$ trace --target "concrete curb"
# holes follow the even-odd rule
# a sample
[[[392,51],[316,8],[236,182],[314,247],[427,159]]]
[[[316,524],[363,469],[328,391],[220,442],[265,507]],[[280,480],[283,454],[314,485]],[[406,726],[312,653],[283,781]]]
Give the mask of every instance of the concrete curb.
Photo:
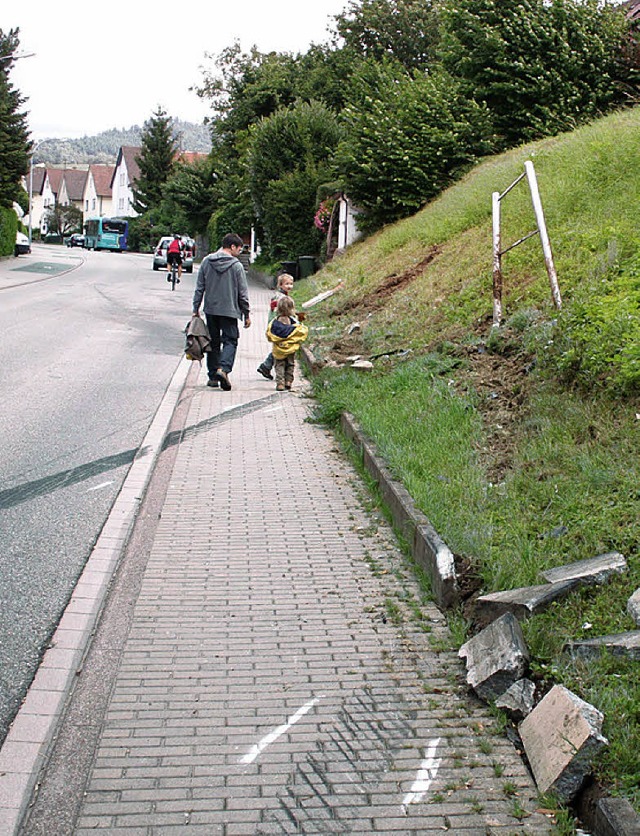
[[[415,561],[427,574],[430,579],[435,600],[440,608],[449,608],[459,602],[460,594],[453,554],[426,517],[416,506],[411,496],[404,486],[394,479],[371,441],[366,438],[350,414],[344,412],[341,417],[341,428],[345,436],[356,448],[368,473],[374,479],[391,514],[394,525],[408,543]]]
[[[112,577],[129,538],[179,398],[192,363],[183,357],[173,376],[81,575],[22,705],[12,724],[0,752],[0,836],[15,836],[30,800],[78,671],[81,667],[108,592]]]

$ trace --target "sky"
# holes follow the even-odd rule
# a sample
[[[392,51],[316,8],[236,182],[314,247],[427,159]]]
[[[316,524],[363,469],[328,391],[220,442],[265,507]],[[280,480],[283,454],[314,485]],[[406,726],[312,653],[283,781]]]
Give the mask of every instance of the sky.
[[[254,45],[262,52],[305,52],[311,43],[326,43],[333,17],[347,8],[349,0],[233,0],[224,4],[209,0],[191,0],[187,4],[162,0],[68,0],[64,4],[45,0],[5,3],[0,16],[0,28],[4,33],[19,27],[21,57],[14,63],[9,80],[27,100],[23,108],[28,114],[28,124],[34,141],[49,137],[69,138],[92,136],[105,130],[142,125],[160,105],[173,118],[199,123],[209,114],[209,107],[189,88],[202,82],[204,66],[214,70],[213,60],[205,58],[207,53],[215,55],[238,40],[245,52]]]

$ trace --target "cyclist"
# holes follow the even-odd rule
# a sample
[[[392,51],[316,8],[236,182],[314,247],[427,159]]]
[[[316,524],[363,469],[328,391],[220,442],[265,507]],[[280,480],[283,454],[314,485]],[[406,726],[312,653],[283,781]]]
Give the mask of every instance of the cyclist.
[[[174,234],[173,239],[169,244],[167,251],[167,267],[169,274],[166,280],[171,281],[171,268],[173,263],[176,263],[178,272],[178,278],[177,280],[179,283],[182,272],[182,263],[184,252],[184,245],[179,234]]]

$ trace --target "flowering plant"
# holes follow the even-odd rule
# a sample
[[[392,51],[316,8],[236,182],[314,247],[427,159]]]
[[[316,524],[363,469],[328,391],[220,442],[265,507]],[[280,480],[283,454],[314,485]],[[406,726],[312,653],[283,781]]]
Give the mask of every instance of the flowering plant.
[[[316,228],[325,233],[327,233],[335,202],[335,199],[327,199],[322,201],[314,217],[314,224]]]

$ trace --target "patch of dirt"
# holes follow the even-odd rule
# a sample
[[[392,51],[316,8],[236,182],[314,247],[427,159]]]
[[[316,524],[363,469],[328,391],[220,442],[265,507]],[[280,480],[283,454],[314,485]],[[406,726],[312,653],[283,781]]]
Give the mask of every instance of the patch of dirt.
[[[511,465],[517,430],[526,412],[532,386],[531,373],[534,366],[534,358],[525,352],[518,339],[511,339],[508,333],[503,333],[506,349],[498,353],[488,350],[485,344],[460,347],[466,362],[457,373],[458,385],[467,390],[475,392],[477,408],[483,418],[487,437],[486,447],[481,451],[489,481],[496,483],[500,482]]]
[[[362,310],[363,314],[367,314],[384,306],[389,297],[398,290],[404,288],[422,275],[427,267],[442,250],[439,246],[433,245],[429,250],[426,256],[418,263],[400,274],[393,274],[385,278],[382,284],[365,296],[359,296],[347,302],[333,313],[336,315],[343,315],[347,311],[357,309]]]

